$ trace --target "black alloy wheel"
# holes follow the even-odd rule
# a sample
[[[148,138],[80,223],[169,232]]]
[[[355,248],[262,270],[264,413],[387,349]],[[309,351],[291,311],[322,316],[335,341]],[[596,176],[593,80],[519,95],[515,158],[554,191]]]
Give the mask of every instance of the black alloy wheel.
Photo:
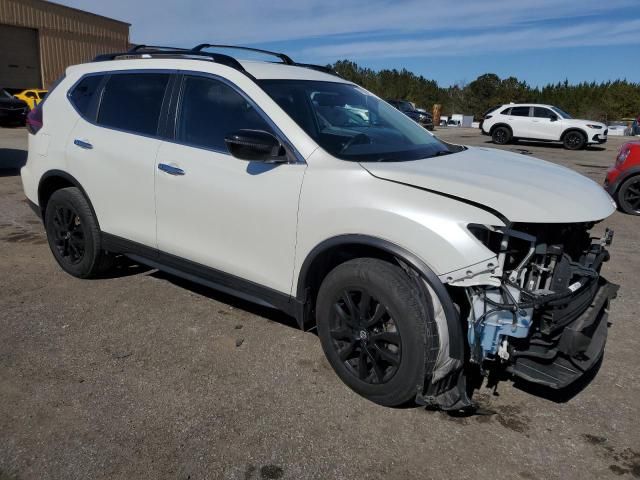
[[[636,215],[640,215],[640,175],[637,175],[626,180],[621,186],[616,196],[617,198],[617,202],[621,210],[629,214]]]
[[[86,241],[84,229],[82,222],[76,211],[71,207],[63,205],[56,205],[52,224],[53,244],[60,257],[72,265],[76,265],[81,262],[85,254],[86,246]]]
[[[564,140],[564,145],[566,149],[573,150],[579,150],[583,148],[586,142],[586,138],[582,133],[575,131],[570,131],[565,135]]]
[[[509,130],[505,127],[497,127],[494,131],[492,135],[492,139],[494,143],[500,145],[504,145],[508,143],[511,139],[511,134]]]
[[[44,214],[44,223],[49,245],[54,257],[63,270],[72,275],[79,278],[97,277],[106,273],[114,264],[114,255],[109,255],[102,249],[101,235],[98,224],[92,209],[84,195],[78,188],[69,187],[55,191],[48,200]]]
[[[350,373],[362,381],[371,384],[380,384],[389,381],[396,373],[401,361],[402,350],[400,333],[386,306],[365,290],[346,289],[334,304],[335,315],[333,324],[330,329],[330,334],[332,338],[332,345],[339,357]]]
[[[318,332],[324,353],[336,373],[346,385],[362,396],[381,405],[392,406],[404,405],[414,401],[420,388],[431,376],[439,350],[439,340],[437,326],[434,318],[432,301],[426,289],[420,288],[419,283],[397,264],[374,258],[356,258],[340,264],[328,273],[322,282],[316,299],[316,317]]]

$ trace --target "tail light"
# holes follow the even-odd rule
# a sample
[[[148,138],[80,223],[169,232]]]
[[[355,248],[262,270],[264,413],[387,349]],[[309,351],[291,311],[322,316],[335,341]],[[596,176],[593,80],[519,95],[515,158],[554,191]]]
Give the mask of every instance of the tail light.
[[[492,115],[485,115],[484,118],[485,120],[488,119],[492,118]]]
[[[616,161],[616,165],[620,166],[624,163],[629,155],[631,149],[627,146],[621,149],[617,157]]]
[[[42,106],[43,105],[39,104],[29,112],[27,116],[26,123],[27,129],[30,133],[35,135],[43,126],[43,121]]]

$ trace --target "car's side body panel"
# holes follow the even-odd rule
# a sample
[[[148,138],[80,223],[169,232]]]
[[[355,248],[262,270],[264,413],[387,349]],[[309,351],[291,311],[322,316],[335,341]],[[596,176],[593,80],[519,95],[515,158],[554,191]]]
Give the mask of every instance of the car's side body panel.
[[[238,160],[227,153],[217,152],[163,141],[157,160],[157,165],[175,162],[185,173],[181,175],[171,175],[155,168],[158,247],[162,251],[206,265],[286,293],[290,292],[294,258],[299,196],[306,165],[302,163],[268,165]]]
[[[327,239],[337,236],[356,233],[387,241],[401,246],[418,257],[438,275],[492,258],[494,254],[488,250],[469,233],[466,227],[468,223],[476,222],[485,224],[502,225],[501,220],[485,210],[453,200],[447,197],[375,178],[357,163],[335,160],[320,148],[308,160],[309,165],[301,194],[296,255],[296,264],[293,285],[297,284],[300,270],[306,258],[315,247]]]
[[[605,182],[605,189],[613,196],[624,181],[632,176],[640,175],[640,141],[632,141],[626,143],[620,147],[615,163],[607,171]]]

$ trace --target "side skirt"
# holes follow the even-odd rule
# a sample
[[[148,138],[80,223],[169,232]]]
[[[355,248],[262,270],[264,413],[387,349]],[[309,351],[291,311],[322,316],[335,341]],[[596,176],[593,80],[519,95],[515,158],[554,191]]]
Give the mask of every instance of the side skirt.
[[[259,305],[280,310],[294,317],[300,325],[302,321],[303,304],[289,295],[256,283],[200,264],[108,233],[101,232],[102,248],[108,252],[125,255],[135,261],[148,266],[185,279],[237,297]]]

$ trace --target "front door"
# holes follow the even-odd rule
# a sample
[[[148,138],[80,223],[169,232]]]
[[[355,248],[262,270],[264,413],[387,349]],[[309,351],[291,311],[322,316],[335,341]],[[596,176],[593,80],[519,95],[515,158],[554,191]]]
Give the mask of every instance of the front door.
[[[184,76],[182,83],[174,139],[161,144],[156,164],[156,200],[158,247],[161,251],[218,271],[248,280],[286,294],[290,293],[294,265],[298,202],[306,164],[301,163],[269,164],[239,160],[229,154],[224,141],[225,136],[239,129],[265,130],[275,134],[269,123],[245,96],[223,81],[210,76]]]
[[[535,138],[547,140],[559,140],[562,132],[562,122],[559,118],[559,116],[546,107],[534,107],[532,121],[532,131]]]

